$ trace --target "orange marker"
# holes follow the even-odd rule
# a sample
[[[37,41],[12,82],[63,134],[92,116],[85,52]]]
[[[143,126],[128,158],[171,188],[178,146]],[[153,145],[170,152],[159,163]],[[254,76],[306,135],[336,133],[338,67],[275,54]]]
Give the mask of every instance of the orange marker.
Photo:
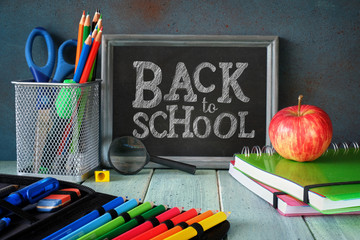
[[[151,240],[162,240],[178,232],[179,232],[185,228],[186,228],[186,226],[203,220],[211,216],[216,212],[214,211],[209,210],[191,219],[181,223],[174,227],[166,231],[155,237],[151,238]]]
[[[85,10],[84,10],[80,21],[79,24],[78,36],[77,43],[76,58],[75,65],[75,69],[74,73],[76,71],[76,67],[77,67],[79,59],[81,54],[82,48],[83,37],[83,33],[85,18]]]
[[[176,216],[165,222],[139,235],[134,238],[131,239],[134,240],[147,240],[160,234],[168,230],[181,222],[183,222],[197,216],[201,209],[197,209],[193,208],[189,210]]]
[[[100,45],[101,43],[102,31],[102,27],[99,32],[97,34],[95,39],[93,43],[87,60],[82,74],[80,79],[80,83],[86,83],[87,81],[91,70],[95,59]]]

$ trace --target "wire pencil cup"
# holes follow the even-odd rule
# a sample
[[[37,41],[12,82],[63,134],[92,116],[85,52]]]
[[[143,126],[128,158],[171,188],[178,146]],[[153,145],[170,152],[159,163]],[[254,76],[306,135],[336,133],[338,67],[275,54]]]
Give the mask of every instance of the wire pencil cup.
[[[99,107],[100,81],[96,81],[83,84],[49,83],[38,83],[31,80],[25,80],[23,81],[13,81],[15,88],[16,139],[17,155],[17,173],[20,175],[31,175],[35,176],[44,175],[80,182],[87,178],[91,173],[99,164]]]

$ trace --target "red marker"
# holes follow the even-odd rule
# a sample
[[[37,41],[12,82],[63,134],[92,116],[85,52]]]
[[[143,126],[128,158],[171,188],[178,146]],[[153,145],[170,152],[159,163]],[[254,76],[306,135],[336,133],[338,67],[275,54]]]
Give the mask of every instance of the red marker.
[[[131,239],[134,240],[147,240],[152,238],[168,230],[181,222],[187,221],[188,220],[196,216],[197,216],[201,209],[197,209],[193,208],[189,210],[168,220],[153,228],[139,235],[134,238]]]
[[[183,210],[183,208],[175,207],[174,207],[159,215],[128,231],[113,239],[114,240],[126,240],[131,239],[149,230],[163,222],[176,216]]]

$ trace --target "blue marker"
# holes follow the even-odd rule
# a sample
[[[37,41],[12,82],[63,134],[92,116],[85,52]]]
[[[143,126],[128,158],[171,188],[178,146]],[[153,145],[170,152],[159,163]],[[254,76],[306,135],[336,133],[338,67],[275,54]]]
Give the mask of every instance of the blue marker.
[[[74,240],[79,238],[92,231],[113,219],[111,213],[107,212],[107,213],[87,224],[70,234],[62,238],[61,240]],[[137,199],[132,199],[114,209],[115,210],[117,215],[119,215],[124,212],[126,212],[137,206],[139,202]]]
[[[51,193],[59,188],[59,183],[57,179],[49,177],[47,177],[17,191],[11,194],[7,197],[4,200],[16,206],[18,206],[24,204],[30,204],[34,203],[47,196]],[[7,210],[0,208],[0,215],[6,212]]]
[[[7,217],[3,217],[5,218],[0,219],[0,232],[10,224],[11,219]]]
[[[106,212],[117,207],[125,202],[126,198],[122,197],[118,197],[102,206],[103,213],[101,213],[101,210],[94,210],[88,214],[73,222],[63,228],[52,234],[43,239],[44,240],[57,240],[62,238],[78,229],[97,218]]]

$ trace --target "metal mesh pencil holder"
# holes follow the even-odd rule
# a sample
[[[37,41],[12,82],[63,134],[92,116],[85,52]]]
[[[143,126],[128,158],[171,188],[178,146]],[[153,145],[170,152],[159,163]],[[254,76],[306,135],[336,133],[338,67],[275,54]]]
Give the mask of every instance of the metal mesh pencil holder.
[[[31,80],[24,80],[22,81],[13,81],[15,88],[16,139],[17,153],[17,173],[20,175],[47,176],[51,176],[62,179],[80,182],[87,178],[99,164],[99,108],[100,80],[83,84],[53,83],[38,83]]]

